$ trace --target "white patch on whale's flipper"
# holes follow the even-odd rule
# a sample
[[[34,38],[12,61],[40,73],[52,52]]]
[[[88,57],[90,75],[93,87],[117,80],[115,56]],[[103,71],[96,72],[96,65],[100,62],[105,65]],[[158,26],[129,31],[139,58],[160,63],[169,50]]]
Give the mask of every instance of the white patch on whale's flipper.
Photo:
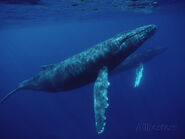
[[[104,130],[105,124],[106,126],[105,119],[106,121],[105,111],[108,106],[109,106],[108,102],[107,91],[108,87],[110,84],[108,81],[108,71],[107,67],[103,67],[99,72],[99,73],[95,82],[94,89],[94,109],[95,117],[96,127],[98,134],[101,134]]]
[[[134,85],[134,87],[138,87],[142,78],[143,74],[143,70],[144,70],[143,64],[139,64],[139,65],[136,70],[136,79]]]

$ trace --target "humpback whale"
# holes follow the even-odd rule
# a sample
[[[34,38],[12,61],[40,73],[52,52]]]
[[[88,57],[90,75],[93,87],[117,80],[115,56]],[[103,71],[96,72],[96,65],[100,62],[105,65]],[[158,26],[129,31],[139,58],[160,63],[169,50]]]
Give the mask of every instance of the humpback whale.
[[[117,74],[133,68],[139,66],[139,64],[143,63],[141,64],[143,64],[147,62],[157,56],[161,54],[167,50],[167,47],[155,47],[151,48],[148,48],[140,52],[133,54],[128,57],[118,66],[110,73],[113,74]]]
[[[149,48],[144,50],[144,51],[134,54],[133,54],[128,57],[118,66],[110,73],[113,74],[117,74],[121,72],[123,72],[132,68],[137,67],[136,72],[136,78],[135,82],[134,87],[138,87],[142,78],[143,74],[144,67],[143,64],[147,62],[153,58],[167,50],[167,47],[156,47],[152,48]]]
[[[4,102],[7,98],[16,92],[25,89],[41,91],[55,93],[53,92],[58,92],[65,91],[81,87],[91,82],[95,81],[94,88],[94,108],[96,128],[98,134],[102,133],[106,124],[105,122],[106,118],[105,115],[105,111],[108,106],[108,102],[107,91],[109,84],[108,78],[108,74],[130,55],[138,48],[149,38],[153,35],[156,30],[156,25],[146,25],[127,32],[125,33],[121,33],[113,37],[90,48],[80,53],[66,59],[58,63],[54,64],[46,65],[42,66],[42,70],[36,75],[28,79],[21,82],[17,88],[6,95],[0,102],[0,103]]]

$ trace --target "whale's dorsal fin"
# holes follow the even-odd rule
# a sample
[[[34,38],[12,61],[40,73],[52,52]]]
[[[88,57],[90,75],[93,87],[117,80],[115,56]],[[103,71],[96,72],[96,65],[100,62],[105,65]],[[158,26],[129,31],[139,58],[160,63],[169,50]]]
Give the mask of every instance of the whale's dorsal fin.
[[[53,68],[54,66],[54,64],[49,64],[51,65],[43,65],[41,66],[42,70],[48,70]]]
[[[107,90],[110,83],[108,81],[108,71],[107,67],[104,67],[100,70],[94,85],[94,109],[95,117],[96,127],[98,134],[101,134],[104,130],[105,124],[106,126],[105,119],[106,121],[105,111],[109,104],[108,103]]]

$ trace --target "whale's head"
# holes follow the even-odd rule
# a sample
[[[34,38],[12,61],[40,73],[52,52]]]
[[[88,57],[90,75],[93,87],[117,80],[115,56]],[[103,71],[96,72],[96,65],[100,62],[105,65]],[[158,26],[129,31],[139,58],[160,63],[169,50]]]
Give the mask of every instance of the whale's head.
[[[114,43],[118,43],[116,44],[125,51],[129,51],[127,50],[130,49],[130,51],[134,51],[139,47],[140,47],[143,42],[144,42],[154,34],[157,28],[157,26],[155,25],[148,25],[144,26],[137,28],[134,30],[129,31],[125,33],[121,33],[114,37],[113,38]]]
[[[111,70],[113,69],[119,64],[123,61],[136,50],[148,39],[154,34],[157,28],[157,26],[155,25],[146,25],[127,32],[125,33],[121,33],[117,35],[110,39],[106,42],[112,57],[109,60],[108,64]],[[112,64],[109,64],[110,63]]]

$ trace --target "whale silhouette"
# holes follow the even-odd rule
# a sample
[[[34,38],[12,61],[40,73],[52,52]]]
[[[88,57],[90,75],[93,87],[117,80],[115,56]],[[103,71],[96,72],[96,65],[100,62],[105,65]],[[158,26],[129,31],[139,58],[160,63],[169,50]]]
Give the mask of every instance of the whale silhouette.
[[[154,47],[152,48],[148,48],[140,52],[133,54],[128,57],[118,66],[110,73],[113,74],[117,74],[121,72],[123,72],[127,70],[131,69],[138,66],[138,65],[142,63],[143,64],[147,62],[157,56],[161,54],[167,50],[169,48],[165,47]]]
[[[96,125],[96,129],[99,134],[103,132],[106,124],[105,122],[106,118],[105,115],[105,111],[108,106],[107,90],[110,83],[108,81],[108,74],[138,48],[140,47],[142,43],[153,35],[156,29],[156,25],[145,25],[147,26],[140,27],[125,33],[121,33],[82,52],[60,62],[56,64],[44,65],[41,72],[27,80],[21,82],[17,88],[6,95],[0,102],[0,103],[4,102],[7,98],[16,92],[25,89],[41,91],[55,93],[53,92],[58,92],[65,91],[81,87],[91,82],[95,81],[94,88],[94,108]]]

